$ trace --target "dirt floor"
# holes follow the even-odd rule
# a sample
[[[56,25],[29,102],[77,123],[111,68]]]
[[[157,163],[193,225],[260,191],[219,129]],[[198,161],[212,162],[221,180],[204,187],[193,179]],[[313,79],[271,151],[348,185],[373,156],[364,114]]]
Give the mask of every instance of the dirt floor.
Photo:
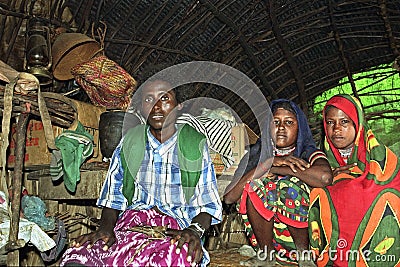
[[[241,267],[240,262],[246,260],[250,258],[249,256],[243,256],[238,252],[239,248],[230,248],[228,249],[224,249],[226,250],[221,249],[210,251],[209,252],[211,260],[210,264],[206,267]],[[286,267],[277,263],[276,266],[279,267]],[[285,266],[288,267],[292,267],[295,265],[290,265],[292,266]]]
[[[231,248],[229,249],[223,250],[221,249],[210,251],[209,252],[211,260],[210,265],[209,263],[208,267],[235,267],[240,266],[240,261],[244,261],[250,257],[240,255],[238,251],[238,248]]]

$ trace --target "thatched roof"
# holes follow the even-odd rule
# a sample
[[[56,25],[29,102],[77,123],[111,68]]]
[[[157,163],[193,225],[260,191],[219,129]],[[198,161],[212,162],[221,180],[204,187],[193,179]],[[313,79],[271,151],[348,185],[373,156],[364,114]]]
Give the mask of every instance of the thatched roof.
[[[134,77],[140,76],[141,71],[150,64],[159,63],[175,64],[192,61],[211,61],[226,64],[244,73],[257,84],[267,99],[286,98],[296,101],[306,110],[313,104],[313,99],[322,92],[336,86],[342,78],[348,77],[356,96],[359,89],[355,87],[352,74],[386,64],[392,64],[400,55],[400,0],[341,0],[337,1],[321,0],[240,1],[226,0],[221,1],[205,0],[143,1],[121,0],[53,0],[55,1],[36,1],[38,6],[43,2],[43,9],[37,12],[55,28],[61,26],[72,32],[80,32],[92,36],[92,29],[102,28],[106,25],[104,45],[106,55],[117,62]],[[24,33],[23,29],[24,21],[32,15],[31,1],[14,1],[0,4],[0,38],[3,48],[0,54],[0,58],[17,68],[21,66],[21,45],[17,45]],[[210,85],[197,86],[195,95],[210,97],[223,101],[233,108],[248,125],[258,132],[254,116],[246,105],[238,100],[236,96],[227,90]],[[394,70],[387,76],[394,75],[398,70]]]

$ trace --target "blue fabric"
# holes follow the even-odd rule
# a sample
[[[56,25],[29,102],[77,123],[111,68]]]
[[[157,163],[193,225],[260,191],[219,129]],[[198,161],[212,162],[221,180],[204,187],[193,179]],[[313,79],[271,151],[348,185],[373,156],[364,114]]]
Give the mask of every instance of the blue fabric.
[[[46,216],[47,209],[45,204],[41,198],[34,196],[24,195],[21,200],[21,208],[25,218],[30,221],[36,223],[42,230],[47,231],[54,230],[55,226],[55,218],[50,216]]]

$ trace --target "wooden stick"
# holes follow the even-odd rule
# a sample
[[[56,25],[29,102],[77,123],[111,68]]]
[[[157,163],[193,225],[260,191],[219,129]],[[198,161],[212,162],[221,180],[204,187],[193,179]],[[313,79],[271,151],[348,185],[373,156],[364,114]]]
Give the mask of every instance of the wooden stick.
[[[29,119],[29,113],[21,113],[18,119],[16,135],[15,159],[15,164],[12,182],[11,209],[11,218],[9,236],[9,246],[17,246],[19,227],[21,197],[23,174],[24,159],[25,151],[27,126]],[[19,266],[19,250],[14,250],[8,254],[7,261],[7,266]]]

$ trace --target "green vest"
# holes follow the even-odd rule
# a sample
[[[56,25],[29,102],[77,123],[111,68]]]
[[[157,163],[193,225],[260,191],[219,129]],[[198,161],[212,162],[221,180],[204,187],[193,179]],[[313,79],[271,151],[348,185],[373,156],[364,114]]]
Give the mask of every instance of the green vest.
[[[181,182],[187,203],[193,195],[196,186],[200,177],[202,166],[203,151],[206,140],[205,136],[197,131],[187,123],[178,127],[178,157],[181,176]],[[122,193],[128,201],[128,205],[131,205],[135,188],[134,181],[141,164],[143,160],[146,147],[148,125],[138,125],[127,132],[124,138],[121,150],[121,161],[124,172]]]

